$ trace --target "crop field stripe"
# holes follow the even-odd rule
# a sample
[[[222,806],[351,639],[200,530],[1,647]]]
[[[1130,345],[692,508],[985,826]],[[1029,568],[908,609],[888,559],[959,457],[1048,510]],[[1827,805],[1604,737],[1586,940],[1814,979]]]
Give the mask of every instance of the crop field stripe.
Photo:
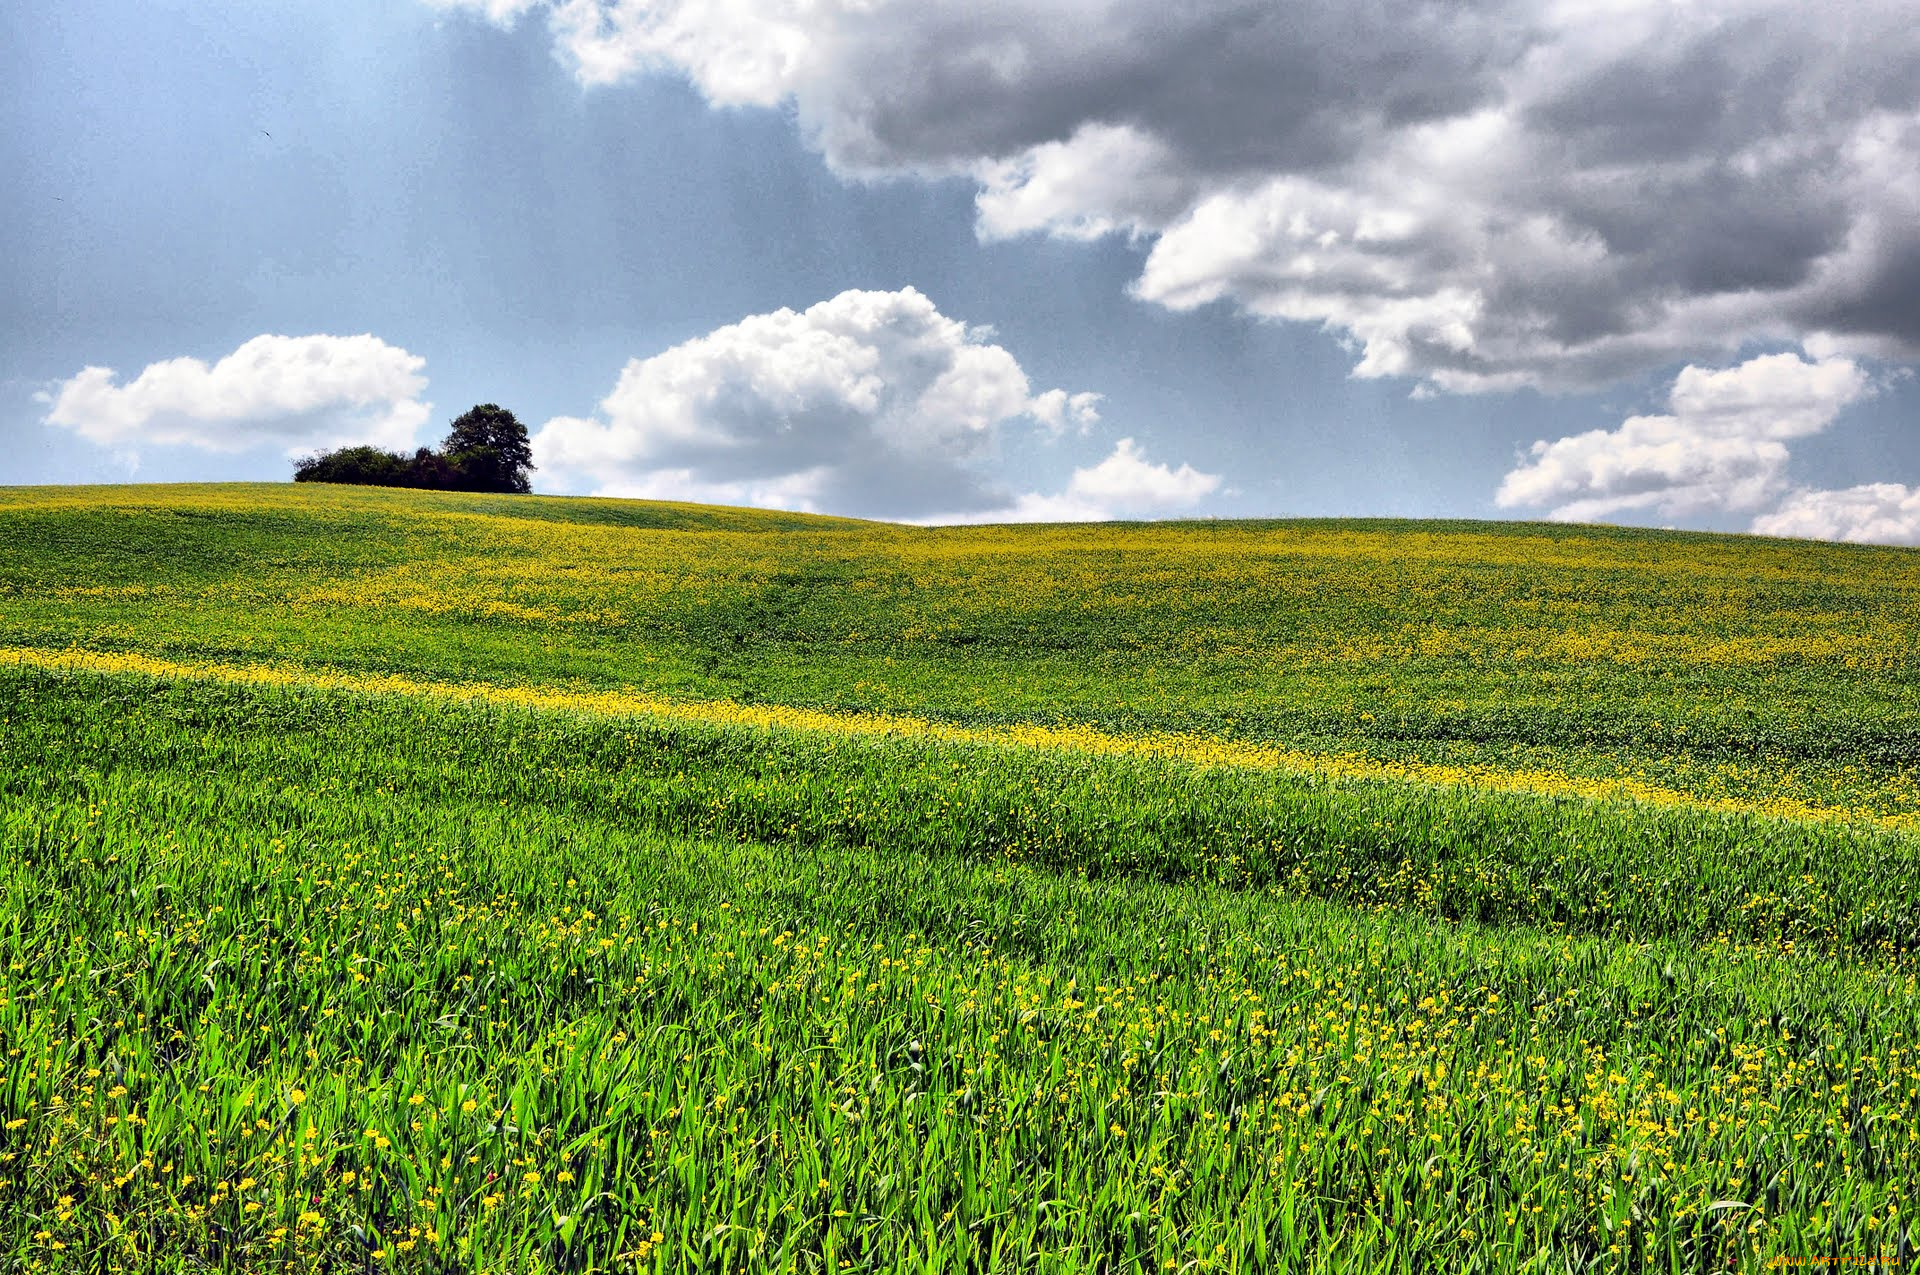
[[[1900,966],[1920,952],[1920,846],[1909,832],[1379,780],[1364,781],[893,734],[852,735],[591,713],[462,697],[391,694],[295,682],[268,684],[0,664],[0,689],[14,720],[0,749],[35,775],[133,764],[171,769],[189,783],[213,768],[249,765],[287,732],[364,760],[371,740],[385,748],[381,765],[355,774],[361,791],[458,793],[485,804],[616,812],[632,826],[676,836],[740,837],[812,851],[867,848],[1010,862],[1104,879],[1203,880],[1368,908],[1639,940],[1690,939],[1719,949],[1755,947]],[[510,766],[464,739],[495,739]],[[332,763],[303,761],[314,776],[339,773]]]
[[[1886,814],[1776,798],[1764,802],[1704,797],[1626,778],[1591,778],[1538,770],[1383,761],[1351,753],[1316,753],[1182,732],[1113,733],[1090,726],[1020,723],[992,726],[964,726],[899,713],[835,711],[782,705],[676,699],[633,690],[587,690],[474,682],[436,682],[392,674],[340,672],[297,665],[168,659],[132,652],[0,647],[0,665],[56,671],[145,674],[152,677],[287,687],[297,686],[483,702],[495,705],[582,712],[609,717],[643,717],[662,721],[849,736],[893,737],[1183,762],[1197,766],[1280,772],[1343,781],[1382,781],[1603,802],[1623,802],[1816,823],[1843,823],[1899,831],[1920,830],[1920,811]]]

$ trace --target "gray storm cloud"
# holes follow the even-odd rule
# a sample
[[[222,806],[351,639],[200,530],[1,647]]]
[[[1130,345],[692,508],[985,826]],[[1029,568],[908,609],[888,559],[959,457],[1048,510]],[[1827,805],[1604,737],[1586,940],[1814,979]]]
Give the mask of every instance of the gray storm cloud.
[[[1920,355],[1920,30],[1908,0],[1870,0],[1833,8],[1770,0],[1435,5],[1397,0],[1162,4],[1125,0],[438,0],[506,23],[539,11],[582,82],[603,85],[648,72],[683,74],[718,105],[791,105],[809,141],[845,175],[968,176],[978,183],[983,237],[1130,235],[1151,246],[1134,294],[1175,310],[1223,301],[1255,315],[1323,325],[1356,345],[1359,375],[1416,377],[1430,389],[1578,388],[1763,342],[1908,361]]]

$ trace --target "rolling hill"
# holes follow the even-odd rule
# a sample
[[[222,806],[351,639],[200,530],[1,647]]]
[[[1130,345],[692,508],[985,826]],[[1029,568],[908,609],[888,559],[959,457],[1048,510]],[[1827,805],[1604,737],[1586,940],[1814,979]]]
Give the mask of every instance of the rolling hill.
[[[262,485],[0,489],[0,1054],[0,1250],[22,1269],[1725,1270],[1796,1258],[1905,1255],[1920,1154],[1920,551],[1594,527],[1349,520],[924,528],[683,504]]]

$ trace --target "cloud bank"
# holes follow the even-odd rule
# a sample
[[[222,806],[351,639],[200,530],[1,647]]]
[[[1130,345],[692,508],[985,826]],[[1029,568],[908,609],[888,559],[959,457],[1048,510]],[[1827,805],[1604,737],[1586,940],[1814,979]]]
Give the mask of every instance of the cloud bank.
[[[1098,419],[1098,394],[1052,389],[1036,394],[1015,357],[979,330],[944,315],[917,289],[847,292],[800,312],[784,309],[743,319],[650,357],[630,360],[593,418],[561,417],[547,422],[533,437],[536,461],[547,480],[604,495],[695,500],[904,519],[986,520],[1031,517],[1050,509],[1067,518],[1182,507],[1207,494],[1217,481],[1183,466],[1178,472],[1146,463],[1128,439],[1103,464],[1080,472],[1054,505],[1004,490],[986,471],[1004,428],[1025,426],[1048,435],[1090,428]]]
[[[1752,513],[1751,532],[1764,535],[1886,544],[1920,544],[1920,488],[1886,481],[1833,490],[1793,486],[1788,478],[1792,441],[1824,432],[1846,407],[1877,392],[1878,387],[1854,361],[1839,357],[1812,359],[1787,353],[1759,357],[1718,372],[1688,365],[1670,389],[1668,414],[1630,417],[1618,427],[1533,443],[1525,460],[1507,474],[1495,497],[1501,508],[1548,507],[1551,519],[1570,521],[1611,521],[1618,515],[1682,518],[1706,514]]]
[[[1618,427],[1533,443],[1527,461],[1507,474],[1495,497],[1502,508],[1551,506],[1551,518],[1572,521],[1599,521],[1628,512],[1678,518],[1708,513],[1757,511],[1780,498],[1787,488],[1788,441],[1822,432],[1846,406],[1870,392],[1869,378],[1852,360],[1836,357],[1813,361],[1788,353],[1758,357],[1719,372],[1688,365],[1674,380],[1668,414],[1631,417]]]
[[[90,366],[52,389],[46,423],[70,429],[90,441],[133,455],[146,446],[186,446],[230,454],[269,444],[283,447],[290,456],[311,448],[362,443],[397,449],[409,447],[432,408],[419,397],[425,391],[424,359],[369,335],[257,336],[211,366],[197,358],[181,357],[150,364],[132,380],[121,385],[114,369]]]
[[[1751,530],[1762,535],[1903,545],[1920,545],[1920,488],[1894,483],[1875,483],[1837,490],[1803,490],[1793,493],[1778,509],[1755,520]]]
[[[935,524],[998,522],[1068,522],[1101,521],[1119,518],[1153,518],[1189,510],[1221,486],[1220,476],[1202,473],[1183,463],[1178,469],[1148,461],[1142,448],[1132,438],[1121,438],[1110,455],[1093,466],[1075,469],[1064,491],[1054,495],[1027,493],[1006,507],[960,514],[939,514],[915,520]]]
[[[982,236],[1133,237],[1150,247],[1135,294],[1176,310],[1223,301],[1251,314],[1326,326],[1356,348],[1358,375],[1417,377],[1427,389],[1577,388],[1758,343],[1812,343],[1830,355],[1920,358],[1920,27],[1907,0],[1857,0],[1837,10],[1785,0],[1593,0],[1580,3],[1202,0],[1177,6],[1140,0],[434,0],[503,23],[539,15],[580,82],[600,86],[650,72],[683,75],[716,106],[791,106],[807,138],[841,174],[972,178]]]

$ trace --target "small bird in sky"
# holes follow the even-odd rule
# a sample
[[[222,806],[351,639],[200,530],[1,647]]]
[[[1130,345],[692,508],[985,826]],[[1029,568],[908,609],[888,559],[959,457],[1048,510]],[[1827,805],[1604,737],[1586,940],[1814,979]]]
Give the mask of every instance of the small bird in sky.
[[[272,138],[272,134],[264,129],[259,130],[268,138]]]

